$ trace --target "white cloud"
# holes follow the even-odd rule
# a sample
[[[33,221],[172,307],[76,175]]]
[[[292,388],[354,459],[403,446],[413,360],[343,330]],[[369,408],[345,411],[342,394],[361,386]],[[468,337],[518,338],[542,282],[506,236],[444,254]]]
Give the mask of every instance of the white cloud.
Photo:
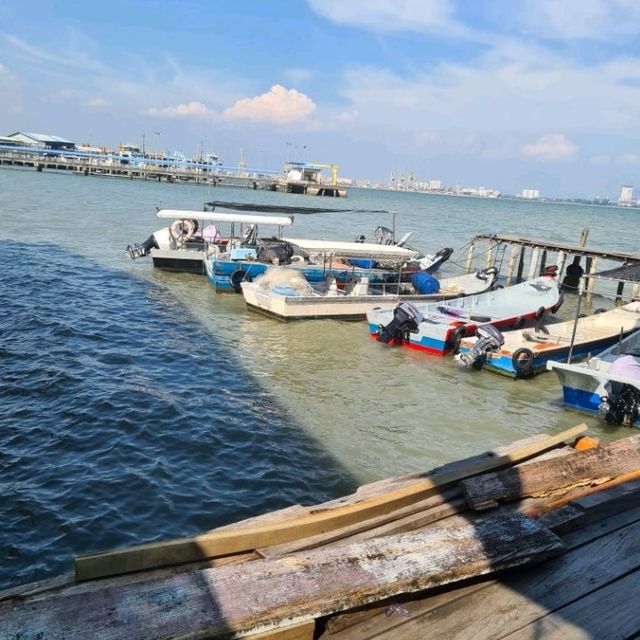
[[[289,81],[295,84],[299,84],[308,81],[313,75],[311,70],[307,68],[299,67],[293,67],[284,70],[284,74]]]
[[[193,117],[197,118],[210,117],[215,113],[201,102],[197,101],[190,101],[192,102],[159,108],[155,107],[148,108],[145,113],[150,116],[154,117],[173,118],[188,118]]]
[[[536,158],[550,160],[567,159],[573,157],[578,152],[578,147],[563,134],[548,134],[541,137],[533,143],[523,145],[519,148],[523,155]]]
[[[432,32],[441,33],[445,30],[449,36],[455,33],[463,34],[466,30],[453,20],[453,3],[449,0],[386,0],[308,0],[310,7],[317,13],[335,23],[364,28],[384,32],[389,32],[406,30],[417,32]]]
[[[299,120],[313,113],[316,109],[315,103],[306,95],[294,89],[287,89],[281,85],[275,85],[267,92],[252,98],[247,98],[236,101],[233,105],[224,110],[223,117],[230,119],[245,119],[257,121],[280,123],[281,124]]]
[[[511,12],[513,23],[525,31],[546,39],[608,39],[616,35],[632,34],[640,32],[640,4],[635,0],[528,0]]]
[[[628,165],[634,165],[639,163],[640,158],[637,154],[631,153],[625,153],[617,157],[617,162],[621,164]]]
[[[90,99],[85,102],[85,106],[95,109],[100,109],[106,107],[108,103],[105,99],[98,97],[96,98]]]

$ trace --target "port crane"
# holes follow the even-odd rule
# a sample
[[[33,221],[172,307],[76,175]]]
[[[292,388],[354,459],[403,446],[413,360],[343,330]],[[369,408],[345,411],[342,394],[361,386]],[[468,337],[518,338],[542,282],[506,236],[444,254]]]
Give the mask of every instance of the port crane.
[[[336,164],[319,163],[315,162],[309,162],[308,165],[312,167],[327,168],[331,169],[332,177],[332,181],[331,186],[337,186],[338,176],[338,165]]]

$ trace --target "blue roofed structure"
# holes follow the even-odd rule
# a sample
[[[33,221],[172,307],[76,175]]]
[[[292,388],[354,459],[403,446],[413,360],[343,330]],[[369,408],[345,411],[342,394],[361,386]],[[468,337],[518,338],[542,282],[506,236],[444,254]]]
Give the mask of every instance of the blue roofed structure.
[[[75,149],[75,143],[58,136],[54,136],[40,133],[20,132],[16,132],[5,137],[5,139],[13,140],[15,145],[29,146],[52,149]]]

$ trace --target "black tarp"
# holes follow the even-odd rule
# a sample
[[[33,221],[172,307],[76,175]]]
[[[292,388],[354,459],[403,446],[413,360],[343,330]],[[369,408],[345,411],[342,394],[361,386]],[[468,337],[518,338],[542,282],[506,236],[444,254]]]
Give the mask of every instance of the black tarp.
[[[211,201],[204,204],[205,211],[213,211],[218,208],[229,209],[236,211],[242,211],[272,213],[295,214],[340,213],[392,213],[388,210],[368,209],[341,209],[318,207],[309,207],[257,204],[240,203],[219,201]]]
[[[587,277],[591,277],[635,283],[640,283],[640,262],[627,262],[615,268],[599,272]]]

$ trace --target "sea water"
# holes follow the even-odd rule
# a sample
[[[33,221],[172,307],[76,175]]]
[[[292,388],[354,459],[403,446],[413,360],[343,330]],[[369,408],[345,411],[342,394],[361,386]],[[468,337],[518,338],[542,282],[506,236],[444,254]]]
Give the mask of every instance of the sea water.
[[[442,275],[460,274],[470,237],[479,233],[506,233],[575,243],[583,226],[591,228],[590,244],[636,252],[638,212],[626,209],[433,196],[352,189],[347,200],[328,200],[256,191],[1,169],[0,176],[0,586],[14,585],[70,570],[72,555],[199,532],[231,521],[295,503],[313,503],[347,493],[363,482],[418,471],[543,431],[558,431],[585,419],[562,408],[560,386],[551,372],[523,382],[459,368],[452,360],[385,346],[369,338],[365,323],[318,320],[285,324],[247,312],[241,295],[217,294],[203,276],[155,271],[149,260],[130,261],[123,249],[130,243],[143,240],[164,224],[154,216],[156,207],[201,210],[205,200],[397,210],[397,234],[415,231],[410,243],[431,253],[447,245],[457,250]],[[378,225],[393,226],[389,214],[333,213],[296,217],[292,236],[350,240]],[[624,432],[587,418],[595,434],[607,438]],[[561,313],[571,316],[571,299]]]

